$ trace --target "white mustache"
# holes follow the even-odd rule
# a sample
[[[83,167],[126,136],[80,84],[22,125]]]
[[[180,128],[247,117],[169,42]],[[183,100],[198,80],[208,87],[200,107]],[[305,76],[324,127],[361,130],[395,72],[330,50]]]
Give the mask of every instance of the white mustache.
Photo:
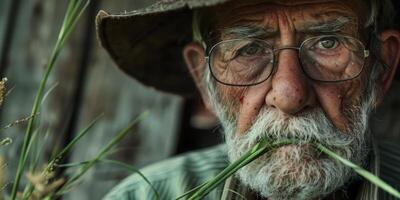
[[[290,140],[294,140],[298,143],[318,143],[334,149],[341,147],[347,146],[354,142],[355,138],[361,139],[360,137],[350,133],[344,133],[335,128],[327,117],[326,117],[321,108],[316,108],[307,112],[301,116],[291,117],[284,117],[277,111],[273,109],[263,108],[260,112],[255,121],[248,131],[233,140],[239,140],[247,145],[251,146],[258,142],[261,138],[267,138],[273,142],[277,142]]]

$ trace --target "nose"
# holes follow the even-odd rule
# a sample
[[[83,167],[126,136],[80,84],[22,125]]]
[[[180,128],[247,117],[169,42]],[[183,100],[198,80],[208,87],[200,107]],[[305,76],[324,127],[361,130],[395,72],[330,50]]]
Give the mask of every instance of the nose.
[[[267,106],[274,107],[284,113],[290,115],[294,115],[302,111],[308,107],[311,107],[315,102],[315,94],[313,91],[308,79],[301,69],[300,63],[298,58],[297,49],[291,48],[283,48],[278,51],[278,62],[275,67],[275,71],[271,78],[271,90],[267,94],[265,99]]]

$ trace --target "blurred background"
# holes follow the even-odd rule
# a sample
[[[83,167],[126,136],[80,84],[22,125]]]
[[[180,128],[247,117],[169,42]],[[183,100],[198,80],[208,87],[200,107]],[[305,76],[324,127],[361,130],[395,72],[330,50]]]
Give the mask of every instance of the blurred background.
[[[99,9],[103,9],[111,13],[118,13],[151,5],[155,0],[93,0],[82,17],[62,52],[50,79],[47,89],[53,88],[42,104],[39,131],[44,141],[42,154],[47,157],[56,149],[66,145],[80,130],[84,128],[97,116],[104,112],[104,116],[95,126],[77,145],[64,161],[69,162],[80,162],[92,158],[119,130],[123,128],[138,115],[148,109],[151,113],[119,144],[110,158],[128,163],[138,168],[180,153],[217,144],[222,141],[215,117],[206,110],[199,99],[185,99],[175,96],[161,93],[144,87],[116,69],[110,58],[96,42],[94,18]],[[10,91],[0,109],[0,127],[29,116],[44,69],[56,40],[66,7],[68,1],[40,0],[0,0],[0,76],[8,78],[7,89]],[[73,189],[64,199],[101,199],[113,186],[131,173],[123,169],[105,164],[98,164],[87,174],[81,184]],[[400,142],[391,139],[400,132],[399,114],[400,108],[399,87],[395,86],[388,96],[386,103],[373,118],[373,128],[378,140],[384,144],[389,141],[400,144]],[[1,130],[0,137],[12,137],[13,143],[0,149],[0,156],[6,159],[8,166],[1,172],[9,178],[14,176],[19,151],[26,127],[26,123],[21,123],[10,128]]]
[[[111,1],[93,0],[80,20],[63,50],[51,75],[47,89],[53,88],[43,102],[39,117],[40,125],[39,132],[44,143],[42,155],[50,156],[53,151],[64,146],[81,130],[103,112],[104,116],[76,146],[71,153],[65,158],[65,162],[80,162],[93,158],[117,132],[145,110],[149,110],[150,114],[119,144],[113,154],[108,157],[128,163],[138,168],[176,154],[219,143],[221,139],[216,127],[216,121],[212,114],[205,110],[200,101],[161,93],[144,87],[116,69],[110,58],[96,41],[94,20],[98,10],[103,9],[111,13],[117,13],[147,6],[155,2],[148,0],[115,0]],[[0,127],[29,116],[39,84],[59,31],[68,1],[40,0],[0,0],[0,77],[8,77],[7,88],[9,92],[0,111]],[[99,199],[105,195],[109,189],[130,173],[123,169],[105,164],[98,164],[85,177],[84,181],[67,195],[64,199]],[[10,128],[1,130],[0,138],[10,137],[14,143],[0,149],[1,156],[6,158],[7,166],[1,173],[6,174],[9,179],[14,177],[19,154],[27,123],[24,122]]]

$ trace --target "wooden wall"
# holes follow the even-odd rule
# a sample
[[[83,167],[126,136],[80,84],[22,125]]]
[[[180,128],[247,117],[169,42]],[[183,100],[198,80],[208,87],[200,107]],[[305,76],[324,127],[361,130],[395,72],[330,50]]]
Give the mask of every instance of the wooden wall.
[[[150,4],[149,0],[115,0],[113,1],[93,1],[86,12],[60,56],[47,88],[54,87],[44,102],[40,115],[40,126],[38,130],[42,137],[47,134],[44,156],[50,154],[52,149],[63,145],[73,137],[77,132],[85,127],[99,114],[104,113],[104,117],[77,146],[70,156],[70,162],[76,162],[83,161],[91,158],[103,147],[117,131],[126,125],[139,114],[146,110],[150,110],[150,115],[119,145],[118,150],[112,157],[134,165],[138,167],[167,157],[174,153],[176,148],[176,138],[179,131],[183,100],[178,97],[159,93],[145,88],[114,68],[111,60],[104,50],[100,48],[95,38],[94,25],[94,16],[100,8],[115,13],[125,10],[130,10]],[[8,78],[8,88],[13,88],[2,107],[0,125],[5,125],[17,119],[29,116],[35,95],[47,61],[57,36],[65,10],[67,1],[39,0],[0,0],[0,51],[1,59],[0,74]],[[85,181],[81,185],[70,192],[66,199],[100,199],[120,179],[130,173],[121,169],[101,164],[87,174]],[[5,148],[1,146],[0,153],[6,155],[8,164],[7,172],[8,177],[12,177],[17,161],[17,157],[27,124],[22,124],[2,131],[0,137],[11,137],[14,142]]]

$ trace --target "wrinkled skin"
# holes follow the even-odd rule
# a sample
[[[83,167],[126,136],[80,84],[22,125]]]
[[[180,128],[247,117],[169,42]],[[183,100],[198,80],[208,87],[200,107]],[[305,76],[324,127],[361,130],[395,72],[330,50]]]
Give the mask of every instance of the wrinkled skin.
[[[297,51],[289,50],[280,51],[278,58],[279,62],[275,74],[268,80],[261,84],[251,87],[243,88],[227,87],[219,84],[220,89],[226,98],[232,101],[237,101],[242,97],[243,100],[238,109],[238,124],[237,135],[248,129],[258,112],[262,106],[269,106],[274,108],[286,115],[294,116],[300,114],[306,110],[316,106],[321,106],[336,127],[345,131],[348,122],[342,111],[343,107],[356,101],[359,97],[363,86],[361,82],[362,77],[353,80],[338,84],[328,84],[310,80],[304,75],[299,63]],[[308,1],[306,5],[299,2],[285,1],[287,2],[279,2],[286,5],[270,5],[270,3],[251,3],[247,2],[240,5],[232,4],[227,7],[223,7],[225,12],[221,8],[217,8],[218,18],[218,25],[221,27],[232,27],[239,24],[256,24],[277,33],[273,40],[276,47],[290,46],[296,46],[305,38],[310,35],[306,33],[298,33],[303,31],[308,23],[315,21],[330,21],[342,16],[349,16],[353,21],[348,23],[340,33],[353,36],[358,38],[358,31],[355,25],[358,25],[358,17],[350,7],[349,3],[354,4],[351,0],[345,3],[327,2],[322,4],[318,2]],[[229,17],[235,12],[235,18]]]
[[[338,83],[325,83],[311,80],[304,74],[299,63],[298,52],[292,49],[286,49],[279,52],[277,56],[278,62],[272,76],[266,81],[255,86],[247,87],[232,87],[217,83],[218,90],[222,96],[223,100],[232,104],[231,112],[237,117],[237,126],[236,135],[241,135],[251,126],[261,108],[266,106],[278,110],[283,116],[296,117],[310,109],[317,107],[321,107],[325,114],[336,128],[344,132],[350,127],[350,121],[343,111],[346,106],[353,105],[359,101],[369,76],[372,60],[368,59],[361,75],[354,79]],[[219,30],[240,25],[250,25],[264,28],[273,34],[264,39],[272,43],[276,47],[297,46],[305,39],[313,35],[307,29],[310,23],[331,21],[340,17],[346,17],[351,19],[338,33],[351,36],[359,39],[364,43],[361,32],[364,19],[361,17],[366,15],[364,7],[355,0],[342,1],[328,0],[310,0],[248,1],[237,1],[214,8],[212,12],[216,13],[216,25]],[[381,102],[393,79],[399,60],[399,33],[395,31],[385,31],[380,34],[383,47],[382,51],[383,59],[391,68],[382,75],[377,84],[379,93],[376,101]],[[202,83],[204,70],[207,66],[204,59],[204,49],[200,44],[190,43],[185,47],[183,54],[187,65],[206,103],[210,100]],[[228,39],[222,36],[221,40]]]

